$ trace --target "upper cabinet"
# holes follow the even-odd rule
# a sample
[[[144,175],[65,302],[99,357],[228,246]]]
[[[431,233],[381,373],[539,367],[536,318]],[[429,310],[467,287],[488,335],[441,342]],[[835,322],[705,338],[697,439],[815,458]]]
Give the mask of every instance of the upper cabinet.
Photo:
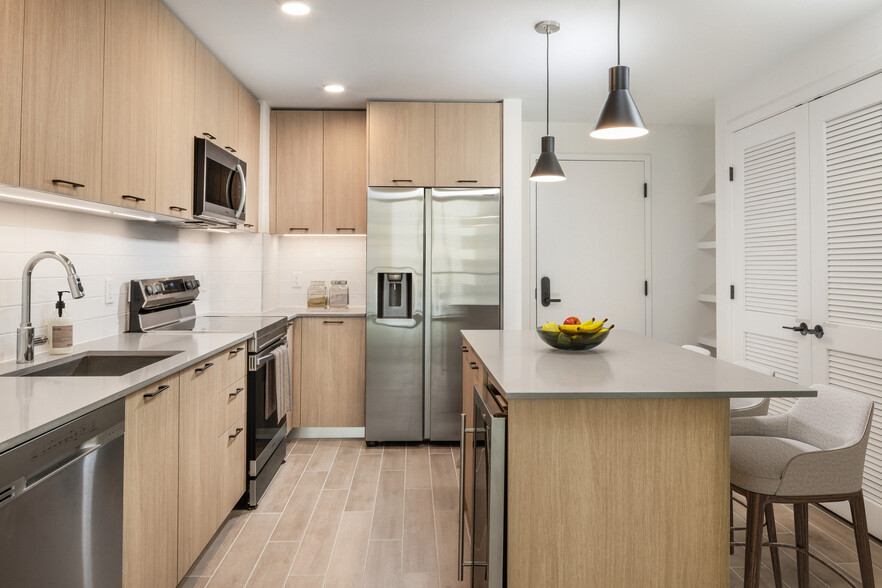
[[[369,186],[434,186],[434,158],[435,104],[430,102],[370,102],[368,107],[369,167]]]
[[[273,195],[273,233],[322,234],[323,164],[323,113],[319,111],[276,110],[271,113],[271,188]]]
[[[196,53],[196,99],[195,104],[197,136],[208,138],[220,146],[234,153],[238,150],[238,112],[239,84],[203,45],[197,42]]]
[[[40,0],[26,2],[24,30],[20,184],[26,187],[99,201],[101,192],[105,0]]]
[[[501,127],[502,109],[500,103],[436,103],[435,108],[435,187],[500,187],[501,151]]]
[[[260,106],[256,99],[242,86],[237,84],[239,93],[238,104],[238,128],[239,148],[236,155],[246,163],[246,191],[245,224],[241,226],[246,230],[253,232],[257,231],[259,211],[259,178]]]
[[[192,218],[193,195],[196,66],[196,40],[165,6],[158,2],[158,18],[156,52],[156,61],[160,66],[157,73],[156,98],[156,189],[155,212],[187,219]]]
[[[0,52],[0,184],[18,185],[19,180],[21,124],[22,63],[24,20],[24,0],[0,0],[0,39],[3,39],[3,48]]]
[[[102,199],[104,203],[151,211],[155,210],[157,123],[156,104],[158,65],[156,52],[157,46],[157,23],[159,3],[155,0],[106,0],[105,9],[104,46],[103,122]]]
[[[366,196],[367,192],[366,163],[366,113],[362,111],[325,111],[323,121],[323,233],[328,234],[366,234]]]

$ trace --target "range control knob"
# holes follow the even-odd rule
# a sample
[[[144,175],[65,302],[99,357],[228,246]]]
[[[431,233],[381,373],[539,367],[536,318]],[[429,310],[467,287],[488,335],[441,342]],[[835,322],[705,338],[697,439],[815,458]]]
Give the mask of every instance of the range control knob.
[[[148,295],[152,295],[154,292],[154,290],[153,285],[149,284],[145,286],[145,290]]]
[[[195,285],[194,281],[191,280],[187,280],[185,283],[185,287],[187,290],[191,290],[195,288]]]
[[[201,285],[199,280],[198,279],[193,281],[194,285],[195,288],[199,288],[200,286]]]
[[[156,293],[159,294],[164,292],[165,288],[163,284],[161,283],[156,283],[154,287]]]

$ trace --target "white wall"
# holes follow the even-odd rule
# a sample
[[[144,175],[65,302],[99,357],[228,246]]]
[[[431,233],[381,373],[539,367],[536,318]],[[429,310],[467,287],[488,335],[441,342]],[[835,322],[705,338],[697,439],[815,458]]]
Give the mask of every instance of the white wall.
[[[604,141],[592,139],[589,135],[593,124],[551,122],[551,133],[555,137],[557,154],[578,155],[598,155],[621,154],[648,155],[651,163],[649,180],[652,215],[651,231],[652,255],[652,275],[651,292],[653,337],[678,344],[695,343],[699,336],[712,330],[714,325],[714,305],[697,301],[697,295],[713,281],[713,258],[707,251],[698,251],[696,244],[709,227],[712,214],[706,206],[697,204],[696,200],[711,179],[714,170],[713,127],[660,125],[651,126],[647,137],[625,141]],[[523,126],[523,182],[527,203],[533,187],[527,179],[545,131],[545,122],[525,122]],[[527,208],[522,236],[523,259],[525,324],[528,324],[530,307],[535,305],[530,264],[530,216]]]

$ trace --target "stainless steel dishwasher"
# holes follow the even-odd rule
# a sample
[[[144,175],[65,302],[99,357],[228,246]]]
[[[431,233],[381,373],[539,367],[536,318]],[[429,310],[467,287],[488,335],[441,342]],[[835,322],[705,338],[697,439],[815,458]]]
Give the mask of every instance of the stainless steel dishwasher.
[[[85,415],[14,448],[0,454],[0,573],[3,586],[90,588],[119,587],[122,582],[122,537],[124,437],[124,400],[119,400]]]

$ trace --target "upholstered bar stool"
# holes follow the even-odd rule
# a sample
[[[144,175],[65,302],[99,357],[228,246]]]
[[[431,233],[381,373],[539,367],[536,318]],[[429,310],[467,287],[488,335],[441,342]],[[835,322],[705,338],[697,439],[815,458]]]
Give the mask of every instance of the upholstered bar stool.
[[[765,416],[768,412],[770,402],[770,398],[730,398],[730,417]],[[743,361],[737,361],[733,364],[773,377],[775,376],[774,370],[762,365],[752,363]]]
[[[731,420],[730,458],[732,490],[746,497],[747,511],[744,586],[752,588],[759,586],[763,519],[765,513],[776,586],[781,586],[778,547],[793,547],[777,543],[772,505],[777,502],[793,504],[799,588],[809,587],[809,556],[814,558],[840,576],[844,582],[852,585],[839,570],[809,552],[808,504],[848,500],[851,510],[863,586],[875,586],[862,488],[863,470],[873,411],[873,402],[859,394],[824,385],[816,385],[817,398],[802,398],[787,412],[772,416],[735,418]]]

